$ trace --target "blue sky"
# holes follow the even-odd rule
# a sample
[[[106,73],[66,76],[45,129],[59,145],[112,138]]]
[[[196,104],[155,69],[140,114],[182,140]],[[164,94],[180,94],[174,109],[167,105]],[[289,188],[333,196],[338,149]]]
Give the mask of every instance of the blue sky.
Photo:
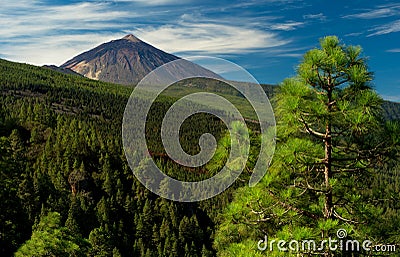
[[[66,1],[62,0],[2,0],[0,12],[0,58],[39,65],[48,64],[61,64],[72,57],[101,43],[132,33],[141,39],[163,50],[182,57],[197,55],[215,56],[225,58],[245,68],[261,83],[278,84],[286,77],[295,75],[295,70],[304,52],[318,45],[319,38],[328,35],[337,35],[344,43],[362,46],[370,68],[375,74],[374,87],[386,99],[400,102],[400,66],[398,62],[400,55],[400,4],[396,1],[320,1],[303,0],[228,1],[162,0]]]

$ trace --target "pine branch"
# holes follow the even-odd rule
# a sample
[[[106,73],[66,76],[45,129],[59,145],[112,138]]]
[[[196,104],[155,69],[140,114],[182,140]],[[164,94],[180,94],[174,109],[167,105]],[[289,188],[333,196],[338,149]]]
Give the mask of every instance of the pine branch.
[[[298,119],[300,120],[298,121],[302,122],[307,132],[312,135],[318,138],[322,138],[325,139],[326,137],[327,136],[323,133],[316,131],[309,127],[309,126],[305,120],[302,117]]]
[[[361,223],[360,222],[348,219],[345,218],[341,216],[334,210],[333,213],[334,216],[339,219],[345,222],[347,222],[355,224],[363,224]]]

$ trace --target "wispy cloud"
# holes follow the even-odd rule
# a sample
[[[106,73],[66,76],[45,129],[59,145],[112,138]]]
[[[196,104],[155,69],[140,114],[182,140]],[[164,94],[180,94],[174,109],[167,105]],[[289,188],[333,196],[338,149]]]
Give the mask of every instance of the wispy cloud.
[[[178,25],[167,25],[156,27],[147,27],[134,32],[136,35],[150,43],[170,52],[179,53],[191,52],[196,53],[226,54],[233,53],[238,53],[253,52],[265,48],[281,46],[290,42],[282,39],[281,40],[277,34],[256,29],[246,26],[238,26],[221,24],[207,23],[195,23],[183,22]]]
[[[393,3],[395,4],[378,5],[372,9],[368,9],[364,11],[357,13],[342,16],[342,18],[349,19],[363,19],[367,20],[380,19],[391,17],[400,16],[400,3]],[[366,37],[377,36],[387,34],[400,31],[400,20],[399,19],[384,23],[379,24],[368,30],[369,34]]]
[[[345,34],[346,37],[357,37],[362,35],[364,33],[362,32],[353,32],[351,33]]]
[[[180,0],[110,0],[110,2],[120,2],[131,3],[135,3],[143,5],[155,6],[164,5],[175,5],[190,4],[191,1],[189,0],[184,1]]]
[[[303,19],[308,20],[318,20],[323,21],[327,19],[327,18],[323,13],[320,13],[316,14],[309,14],[303,15]]]
[[[72,57],[99,44],[116,38],[121,36],[121,34],[110,33],[106,34],[92,33],[77,35],[61,35],[56,37],[52,36],[44,36],[36,40],[31,38],[21,38],[15,39],[12,43],[1,45],[1,50],[0,57],[8,59],[12,61],[31,63],[36,65],[51,64],[60,65]]]
[[[288,21],[290,22],[283,23],[279,23],[271,25],[271,28],[274,30],[278,30],[289,31],[297,29],[297,28],[302,26],[306,23],[302,22]]]
[[[390,8],[383,8],[381,9],[373,10],[356,14],[352,14],[344,16],[343,17],[343,18],[347,18],[366,19],[374,19],[388,17],[393,16],[397,14],[397,11]]]
[[[374,8],[375,9],[366,10],[362,12],[343,16],[343,18],[356,19],[373,19],[384,18],[399,15],[400,13],[400,4],[395,3],[397,4],[379,5]]]
[[[392,49],[386,50],[386,52],[395,53],[400,53],[400,48],[394,48],[396,49]]]
[[[117,22],[117,18],[131,17],[136,15],[135,13],[124,11],[109,10],[108,4],[100,3],[82,3],[58,6],[42,6],[33,2],[31,4],[25,3],[23,8],[19,9],[19,13],[15,13],[5,10],[0,15],[0,34],[2,41],[11,38],[25,36],[31,36],[38,37],[61,32],[70,30],[71,31],[103,29],[118,28],[124,25]]]
[[[369,30],[371,32],[373,32],[368,35],[368,37],[373,36],[383,35],[400,31],[400,20],[395,20],[395,21],[385,24],[377,26]]]

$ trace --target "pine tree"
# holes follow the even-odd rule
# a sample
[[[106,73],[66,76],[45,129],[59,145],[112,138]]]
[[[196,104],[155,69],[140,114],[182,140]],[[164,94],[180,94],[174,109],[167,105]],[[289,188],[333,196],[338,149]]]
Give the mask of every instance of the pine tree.
[[[152,234],[151,233],[152,229],[152,225],[153,215],[151,208],[151,202],[147,199],[144,206],[139,218],[136,229],[136,236],[142,238],[146,240],[147,243],[151,238]]]
[[[80,235],[80,230],[79,226],[78,221],[77,221],[80,209],[79,203],[74,195],[73,197],[72,195],[72,200],[70,206],[70,208],[68,212],[68,217],[65,223],[65,226],[71,233],[76,235]]]
[[[346,46],[340,43],[337,37],[330,36],[321,39],[319,48],[307,52],[298,68],[297,76],[284,81],[276,98],[276,112],[278,120],[278,146],[272,165],[267,174],[255,188],[239,188],[233,203],[225,211],[224,222],[220,225],[215,242],[221,256],[229,255],[233,250],[237,256],[248,256],[245,251],[236,252],[241,248],[246,249],[267,234],[270,240],[315,239],[321,240],[336,236],[336,231],[340,228],[346,229],[351,237],[367,239],[368,226],[381,212],[365,194],[373,177],[374,170],[383,160],[383,156],[392,143],[382,139],[382,125],[380,117],[382,99],[371,89],[372,74],[368,70],[365,60],[361,55],[361,48],[357,46]],[[325,248],[316,253],[325,256],[332,256],[332,252]],[[307,248],[304,253],[311,252]],[[275,251],[276,255],[283,254]],[[233,225],[230,220],[236,221]]]
[[[94,229],[91,233],[90,232],[89,239],[90,243],[92,247],[90,254],[90,256],[98,256],[105,257],[112,256],[113,252],[113,248],[111,243],[111,239],[108,232],[102,227]]]
[[[9,137],[10,146],[13,154],[14,159],[16,162],[20,162],[23,157],[24,147],[24,141],[21,134],[17,129],[13,129]]]

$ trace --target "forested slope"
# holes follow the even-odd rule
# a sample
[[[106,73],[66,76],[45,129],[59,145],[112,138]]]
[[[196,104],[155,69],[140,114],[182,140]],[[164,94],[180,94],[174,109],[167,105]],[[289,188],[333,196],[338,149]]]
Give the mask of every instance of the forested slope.
[[[148,191],[136,180],[127,164],[122,147],[121,126],[123,111],[132,88],[104,83],[28,65],[12,63],[0,60],[0,136],[1,204],[0,224],[1,256],[10,256],[18,250],[18,256],[31,256],[35,253],[49,252],[59,256],[148,256],[188,256],[213,256],[212,243],[215,213],[228,201],[229,192],[210,201],[189,204],[172,202],[159,198]],[[208,174],[194,170],[180,170],[177,165],[162,158],[155,149],[155,157],[167,173],[186,179],[198,179]],[[216,135],[221,134],[224,128],[218,119],[213,121],[204,116],[194,123],[197,132],[211,128]],[[172,100],[165,96],[157,101],[153,110],[156,114],[153,122],[161,122],[157,115],[158,111],[167,110]],[[157,149],[159,143],[150,137],[149,142]],[[18,249],[28,239],[24,246]]]

